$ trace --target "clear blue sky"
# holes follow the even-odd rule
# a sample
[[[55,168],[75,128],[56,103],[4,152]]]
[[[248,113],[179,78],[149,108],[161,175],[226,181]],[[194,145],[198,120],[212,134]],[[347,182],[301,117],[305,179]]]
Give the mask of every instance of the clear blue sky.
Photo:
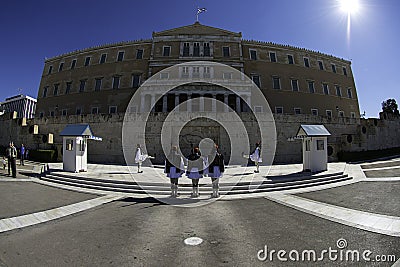
[[[18,88],[23,88],[22,93],[36,97],[45,58],[80,49],[102,44],[141,39],[151,38],[152,31],[159,31],[190,24],[195,21],[196,6],[207,8],[207,12],[200,15],[200,23],[242,33],[244,38],[303,47],[351,60],[360,104],[360,112],[366,111],[366,117],[377,117],[381,107],[381,102],[389,98],[394,98],[400,103],[400,87],[398,81],[400,57],[400,0],[360,0],[361,8],[357,14],[352,16],[350,42],[347,38],[347,14],[341,11],[336,0],[169,0],[154,0],[150,1],[118,0],[111,1],[99,0],[40,0],[30,1],[13,0],[2,3],[0,10],[0,101],[18,93]]]

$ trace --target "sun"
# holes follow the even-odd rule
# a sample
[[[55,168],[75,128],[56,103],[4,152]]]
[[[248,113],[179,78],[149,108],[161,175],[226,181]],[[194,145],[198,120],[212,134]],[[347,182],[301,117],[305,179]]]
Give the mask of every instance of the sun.
[[[358,12],[360,8],[360,5],[358,0],[339,0],[340,6],[342,11],[343,11],[349,14],[353,14]]]

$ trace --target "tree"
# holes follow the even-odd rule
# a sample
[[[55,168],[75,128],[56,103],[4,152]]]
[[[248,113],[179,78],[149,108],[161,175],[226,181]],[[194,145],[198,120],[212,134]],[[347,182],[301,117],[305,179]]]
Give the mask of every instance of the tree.
[[[400,115],[399,114],[398,106],[395,99],[387,99],[386,101],[382,102],[382,109],[383,113],[396,115]]]

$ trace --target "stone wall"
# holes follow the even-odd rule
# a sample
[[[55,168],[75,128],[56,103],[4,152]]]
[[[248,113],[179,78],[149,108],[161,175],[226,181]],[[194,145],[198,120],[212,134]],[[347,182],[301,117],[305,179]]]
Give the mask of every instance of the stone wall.
[[[328,118],[323,116],[301,115],[274,115],[276,127],[277,145],[274,163],[298,163],[302,161],[301,140],[290,141],[296,134],[300,124],[323,124],[333,134],[328,138],[329,154],[329,161],[337,161],[337,152],[342,151],[357,151],[376,150],[396,147],[400,147],[400,118],[374,119]],[[59,159],[62,160],[62,139],[59,134],[67,124],[88,123],[96,136],[102,137],[104,141],[89,141],[88,147],[89,151],[88,158],[89,162],[104,163],[125,163],[122,146],[122,126],[125,114],[71,116],[36,119],[28,120],[27,126],[22,126],[20,119],[12,120],[6,114],[0,118],[0,145],[6,146],[11,139],[18,148],[23,142],[29,149],[45,149],[56,148],[59,153]],[[164,158],[158,139],[160,135],[156,129],[160,129],[167,114],[160,113],[150,118],[152,125],[152,137],[147,140],[149,154],[157,154],[157,163],[162,163]],[[245,123],[250,135],[250,143],[253,148],[255,142],[260,140],[260,129],[250,114],[243,113],[239,115]],[[219,132],[220,138],[225,139],[226,135],[222,129],[218,129],[218,124],[214,124],[208,132],[214,135]],[[54,134],[54,144],[48,144],[46,140],[49,133]],[[39,128],[39,134],[35,135],[32,132],[32,127],[35,123]],[[229,146],[229,140],[217,140],[225,146]],[[263,149],[269,149],[270,144],[263,144]],[[136,145],[136,141],[132,140],[132,146]]]

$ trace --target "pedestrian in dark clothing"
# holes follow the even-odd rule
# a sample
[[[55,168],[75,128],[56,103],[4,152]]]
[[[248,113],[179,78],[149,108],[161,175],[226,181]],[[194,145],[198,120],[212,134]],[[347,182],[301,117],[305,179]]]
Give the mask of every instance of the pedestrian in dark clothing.
[[[24,165],[25,153],[25,148],[24,144],[22,144],[20,150],[20,165]]]
[[[16,162],[17,154],[17,150],[13,143],[14,142],[11,142],[10,147],[10,157],[11,163],[12,177],[16,178]]]
[[[11,175],[11,143],[10,141],[9,146],[6,150],[7,163],[8,167],[8,175]]]

